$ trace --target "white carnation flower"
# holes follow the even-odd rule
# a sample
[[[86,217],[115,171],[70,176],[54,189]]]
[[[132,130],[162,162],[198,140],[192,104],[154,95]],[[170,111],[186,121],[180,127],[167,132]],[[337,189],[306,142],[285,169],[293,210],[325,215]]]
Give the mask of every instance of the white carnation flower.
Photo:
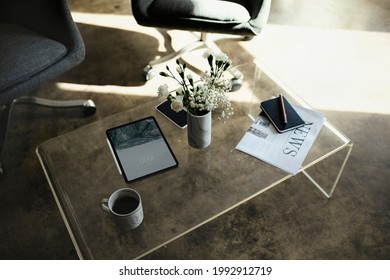
[[[176,98],[172,100],[171,107],[171,109],[175,111],[175,112],[179,112],[180,111],[184,108],[183,103],[183,96],[176,96]]]
[[[158,88],[158,96],[161,97],[168,97],[169,93],[169,89],[167,84],[162,84],[164,85],[160,85]]]
[[[180,87],[176,90],[177,95],[181,95],[179,96],[183,95],[183,89],[184,88]]]
[[[224,62],[229,61],[229,58],[225,53],[221,52],[216,54],[215,55],[215,59],[219,61],[223,61]]]
[[[213,51],[209,49],[207,49],[203,54],[203,58],[207,58],[211,55],[214,55]]]

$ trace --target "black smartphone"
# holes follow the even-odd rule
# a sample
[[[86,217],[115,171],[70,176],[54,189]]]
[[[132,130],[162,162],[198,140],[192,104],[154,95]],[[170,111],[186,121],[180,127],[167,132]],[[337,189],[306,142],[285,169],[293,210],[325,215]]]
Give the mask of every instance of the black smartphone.
[[[187,112],[184,110],[177,112],[171,109],[171,100],[167,100],[163,102],[156,106],[156,109],[163,115],[171,121],[177,126],[182,129],[184,129],[187,125]]]

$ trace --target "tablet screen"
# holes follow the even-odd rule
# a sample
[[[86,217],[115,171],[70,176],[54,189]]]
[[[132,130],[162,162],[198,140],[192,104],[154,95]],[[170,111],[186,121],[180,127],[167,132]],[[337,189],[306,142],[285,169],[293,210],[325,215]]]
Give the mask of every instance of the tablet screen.
[[[178,166],[177,160],[167,142],[154,117],[148,117],[143,119],[139,120],[113,128],[107,130],[106,133],[110,147],[120,171],[126,182],[130,182],[152,174]]]

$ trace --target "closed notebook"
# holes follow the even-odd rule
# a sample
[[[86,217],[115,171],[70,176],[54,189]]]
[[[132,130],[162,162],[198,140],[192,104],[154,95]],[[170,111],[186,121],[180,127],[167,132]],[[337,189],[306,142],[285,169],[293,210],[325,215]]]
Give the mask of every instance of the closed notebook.
[[[260,106],[264,113],[270,120],[278,132],[282,133],[299,127],[303,126],[305,123],[299,115],[287,100],[284,96],[283,98],[286,115],[287,123],[284,122],[283,111],[281,102],[280,98],[276,97],[262,102]]]

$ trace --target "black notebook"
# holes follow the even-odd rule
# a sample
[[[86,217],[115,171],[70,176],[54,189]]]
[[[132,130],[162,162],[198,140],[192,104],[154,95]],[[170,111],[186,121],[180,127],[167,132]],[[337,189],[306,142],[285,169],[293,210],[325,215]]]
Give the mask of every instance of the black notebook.
[[[260,106],[264,113],[270,120],[278,132],[282,133],[299,127],[303,126],[305,123],[299,115],[287,100],[285,97],[282,97],[286,114],[286,118],[287,122],[284,121],[283,106],[280,97],[276,97],[262,102]]]

